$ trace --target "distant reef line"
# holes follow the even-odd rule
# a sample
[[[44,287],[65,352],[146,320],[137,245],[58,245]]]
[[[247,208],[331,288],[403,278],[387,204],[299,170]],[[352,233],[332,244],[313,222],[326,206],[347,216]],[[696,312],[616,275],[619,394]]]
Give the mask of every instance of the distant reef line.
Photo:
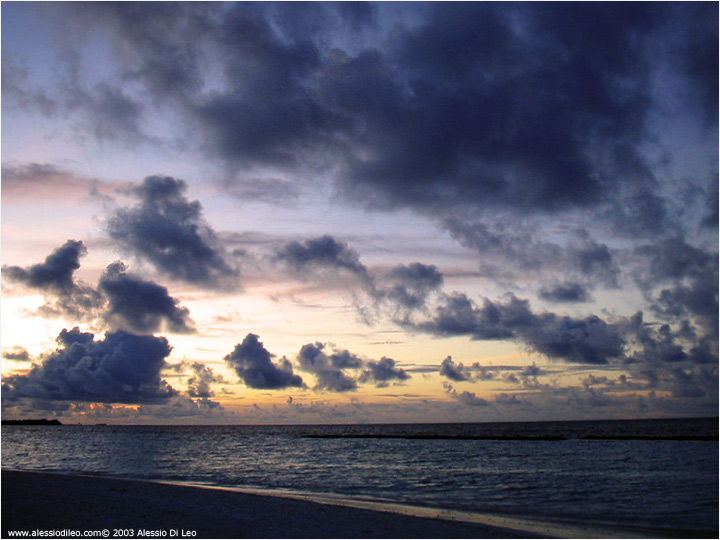
[[[19,420],[2,420],[0,425],[31,425],[48,426],[63,425],[59,420],[55,419],[47,420],[49,419],[23,419]]]
[[[667,436],[627,435],[587,435],[575,436],[553,435],[526,436],[518,435],[482,435],[478,436],[470,435],[396,435],[374,434],[310,434],[300,436],[306,438],[329,439],[401,439],[424,440],[428,439],[437,440],[506,440],[529,441],[563,441],[576,439],[585,440],[673,440],[696,441],[709,441],[718,440],[718,435],[671,435]]]

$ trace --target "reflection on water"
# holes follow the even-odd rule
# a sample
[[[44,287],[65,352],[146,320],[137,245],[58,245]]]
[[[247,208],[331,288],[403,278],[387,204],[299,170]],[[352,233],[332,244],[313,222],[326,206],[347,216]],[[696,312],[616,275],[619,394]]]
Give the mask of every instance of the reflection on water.
[[[5,467],[92,473],[135,478],[203,482],[221,486],[284,489],[378,499],[461,510],[562,519],[604,519],[628,524],[685,529],[718,529],[718,440],[596,440],[582,438],[591,433],[618,434],[628,424],[596,423],[527,423],[523,432],[541,435],[562,433],[567,440],[515,440],[511,437],[522,425],[471,424],[412,426],[205,426],[201,427],[103,426],[64,426],[58,427],[2,426],[2,463]],[[472,436],[494,432],[501,440],[386,438],[307,438],[307,435],[417,435]],[[682,426],[672,422],[633,428],[635,434],[679,434]],[[702,431],[717,435],[717,420],[695,426],[684,423],[684,429],[696,434]]]

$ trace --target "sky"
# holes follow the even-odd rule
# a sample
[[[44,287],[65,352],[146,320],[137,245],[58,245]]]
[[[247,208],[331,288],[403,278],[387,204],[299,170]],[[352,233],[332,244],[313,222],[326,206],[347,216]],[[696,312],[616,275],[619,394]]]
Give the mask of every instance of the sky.
[[[465,422],[716,416],[718,412],[718,5],[714,2],[413,3],[2,2],[2,281],[2,418],[57,418],[68,423],[185,424]]]

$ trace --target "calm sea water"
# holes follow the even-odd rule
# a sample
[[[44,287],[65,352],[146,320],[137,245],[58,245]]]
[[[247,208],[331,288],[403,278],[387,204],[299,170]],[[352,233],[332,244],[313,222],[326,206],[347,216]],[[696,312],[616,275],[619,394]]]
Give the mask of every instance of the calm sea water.
[[[78,472],[144,479],[183,481],[268,490],[290,490],[554,521],[624,527],[647,527],[674,536],[679,531],[718,531],[718,420],[661,421],[339,426],[2,426],[2,466],[15,469]]]

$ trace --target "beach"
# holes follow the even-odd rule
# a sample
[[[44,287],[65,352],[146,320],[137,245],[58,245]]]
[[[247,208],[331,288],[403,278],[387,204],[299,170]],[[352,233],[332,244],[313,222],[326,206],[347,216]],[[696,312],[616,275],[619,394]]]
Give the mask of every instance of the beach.
[[[98,537],[107,530],[110,537],[185,538],[531,538],[542,537],[542,533],[492,526],[487,524],[415,517],[393,512],[376,511],[295,499],[153,482],[80,475],[2,470],[2,538],[10,538],[10,531],[55,531],[55,537],[66,535],[70,531],[98,531]]]

